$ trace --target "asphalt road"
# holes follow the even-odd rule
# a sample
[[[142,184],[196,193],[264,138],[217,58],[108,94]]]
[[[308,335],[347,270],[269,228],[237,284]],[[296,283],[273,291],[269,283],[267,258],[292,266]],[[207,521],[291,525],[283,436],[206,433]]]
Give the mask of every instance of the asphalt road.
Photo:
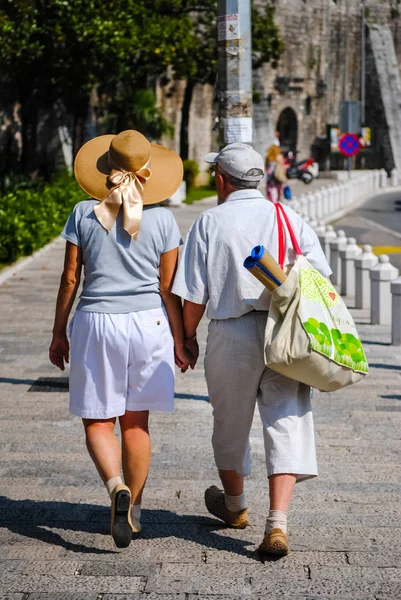
[[[356,211],[357,214],[378,224],[388,228],[401,234],[401,191],[385,194],[381,197],[372,199],[365,203],[361,208]]]
[[[401,192],[399,192],[387,193],[369,200],[358,209],[352,213],[347,215],[335,223],[336,230],[343,229],[348,237],[354,237],[359,245],[369,244],[373,246],[374,253],[378,255],[383,254],[389,254],[391,263],[401,271]]]

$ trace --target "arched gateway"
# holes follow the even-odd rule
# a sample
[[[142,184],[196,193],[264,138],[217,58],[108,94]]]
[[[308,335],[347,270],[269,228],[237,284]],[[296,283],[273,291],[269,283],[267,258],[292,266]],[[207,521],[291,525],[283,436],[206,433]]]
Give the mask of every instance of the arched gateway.
[[[280,135],[280,144],[283,152],[291,151],[295,153],[297,148],[298,126],[298,120],[295,112],[292,108],[288,107],[281,112],[277,123],[276,130]]]

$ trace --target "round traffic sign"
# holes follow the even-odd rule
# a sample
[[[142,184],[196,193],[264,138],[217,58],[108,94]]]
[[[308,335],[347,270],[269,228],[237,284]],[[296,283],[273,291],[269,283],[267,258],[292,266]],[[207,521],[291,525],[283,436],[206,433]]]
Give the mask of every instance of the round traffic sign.
[[[361,146],[360,141],[358,136],[354,134],[342,134],[339,139],[339,149],[342,154],[349,157],[356,155],[359,151]]]

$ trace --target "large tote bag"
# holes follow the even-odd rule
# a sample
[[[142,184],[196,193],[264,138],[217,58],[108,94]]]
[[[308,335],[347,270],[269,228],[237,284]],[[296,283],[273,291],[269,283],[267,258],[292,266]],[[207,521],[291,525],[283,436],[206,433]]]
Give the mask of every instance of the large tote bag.
[[[323,391],[334,391],[359,381],[368,373],[368,364],[352,317],[340,296],[330,282],[314,269],[303,255],[283,206],[280,203],[276,205],[279,240],[279,267],[284,268],[285,246],[285,222],[297,259],[283,284],[272,293],[272,299],[265,334],[265,362],[268,367],[281,374]]]

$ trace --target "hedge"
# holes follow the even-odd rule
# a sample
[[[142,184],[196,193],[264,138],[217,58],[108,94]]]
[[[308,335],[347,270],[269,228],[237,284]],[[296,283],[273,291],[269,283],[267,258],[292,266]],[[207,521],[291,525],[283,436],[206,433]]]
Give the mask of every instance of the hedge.
[[[44,183],[34,188],[17,188],[0,196],[0,263],[6,263],[13,262],[20,257],[29,255],[59,235],[74,205],[85,198],[85,195],[72,177],[65,173],[56,177],[49,183]]]

